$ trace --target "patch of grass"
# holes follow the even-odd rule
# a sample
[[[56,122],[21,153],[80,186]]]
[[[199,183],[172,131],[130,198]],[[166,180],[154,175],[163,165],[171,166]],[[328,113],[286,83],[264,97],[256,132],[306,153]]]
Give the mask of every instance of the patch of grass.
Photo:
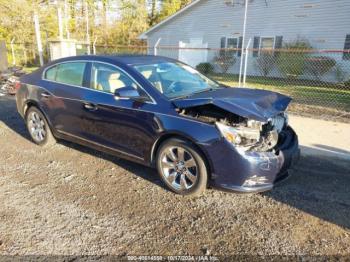
[[[30,67],[23,67],[23,71],[27,72],[25,73],[30,73],[38,69],[40,67],[32,66],[34,67],[28,66]]]
[[[339,110],[350,111],[350,89],[338,86],[335,84],[318,81],[317,82],[308,80],[284,79],[271,78],[253,77],[247,77],[247,82],[246,86],[251,88],[264,89],[281,93],[292,97],[296,103],[312,105],[335,108]],[[234,87],[238,87],[238,76],[236,75],[214,74],[210,76],[217,81],[226,85]]]

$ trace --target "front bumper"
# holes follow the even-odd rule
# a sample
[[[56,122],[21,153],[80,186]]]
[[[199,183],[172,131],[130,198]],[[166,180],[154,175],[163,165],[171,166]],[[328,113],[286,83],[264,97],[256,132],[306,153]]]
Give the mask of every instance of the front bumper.
[[[214,158],[214,168],[215,172],[212,176],[212,186],[225,190],[233,191],[241,193],[254,193],[267,191],[272,189],[274,185],[288,177],[290,169],[296,164],[300,156],[300,151],[297,136],[292,128],[288,127],[281,133],[279,143],[278,143],[276,152],[244,152],[234,148],[229,144],[225,145],[225,149],[224,152],[218,153]],[[218,158],[218,154],[225,157]],[[226,148],[228,146],[232,147],[229,149]]]

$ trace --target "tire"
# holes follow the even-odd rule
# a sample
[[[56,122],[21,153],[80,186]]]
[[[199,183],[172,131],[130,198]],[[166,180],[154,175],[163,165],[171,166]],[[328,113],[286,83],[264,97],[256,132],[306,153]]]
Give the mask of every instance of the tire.
[[[33,142],[38,145],[45,147],[48,147],[53,145],[57,142],[56,141],[55,137],[53,135],[49,125],[45,117],[41,111],[37,108],[37,107],[33,106],[27,110],[25,119],[27,128]]]
[[[162,143],[157,152],[156,159],[156,164],[159,176],[169,189],[174,192],[181,195],[188,195],[197,196],[204,192],[207,187],[208,177],[208,173],[205,160],[200,151],[191,143],[187,141],[179,139],[169,139]]]

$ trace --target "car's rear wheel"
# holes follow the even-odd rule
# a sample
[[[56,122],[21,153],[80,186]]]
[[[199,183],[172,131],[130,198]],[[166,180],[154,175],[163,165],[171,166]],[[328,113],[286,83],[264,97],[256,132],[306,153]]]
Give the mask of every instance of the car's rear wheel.
[[[161,178],[168,188],[174,192],[183,195],[199,195],[205,190],[207,186],[208,174],[204,157],[198,149],[189,142],[178,139],[169,139],[162,144],[158,150],[156,159],[158,172]]]
[[[41,146],[50,146],[56,143],[56,140],[53,135],[46,119],[40,110],[33,106],[28,109],[28,110],[26,114],[26,125],[33,142]]]

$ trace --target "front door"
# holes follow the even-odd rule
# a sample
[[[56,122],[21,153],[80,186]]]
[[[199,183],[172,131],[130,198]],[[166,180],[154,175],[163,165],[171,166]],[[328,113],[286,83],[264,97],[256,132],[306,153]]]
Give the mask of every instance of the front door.
[[[108,64],[94,62],[91,65],[90,90],[86,90],[84,94],[84,114],[81,121],[81,127],[84,138],[97,144],[114,150],[126,156],[130,156],[142,160],[145,158],[145,154],[154,140],[156,133],[154,126],[154,114],[152,111],[156,105],[151,101],[142,103],[126,99],[116,99],[114,94],[117,89],[128,86],[137,89],[142,92],[139,86],[129,75],[119,68]]]

